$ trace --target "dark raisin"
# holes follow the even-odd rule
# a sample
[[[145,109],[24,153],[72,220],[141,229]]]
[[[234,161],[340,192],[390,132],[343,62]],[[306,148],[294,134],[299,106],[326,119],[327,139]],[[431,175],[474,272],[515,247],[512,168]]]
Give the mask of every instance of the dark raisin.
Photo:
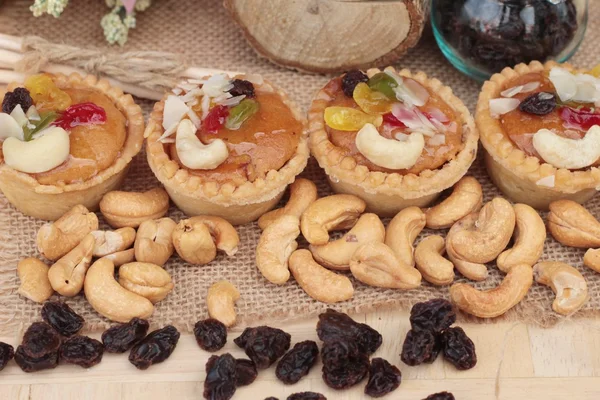
[[[265,400],[279,400],[276,398],[271,396],[264,399]]]
[[[232,398],[236,390],[236,361],[234,357],[227,353],[220,356],[211,356],[206,365],[206,371],[207,375],[204,384],[204,390],[203,394],[205,399],[212,400],[227,400]]]
[[[343,76],[342,81],[342,87],[344,94],[348,97],[353,97],[353,92],[357,84],[361,82],[367,82],[369,78],[366,74],[359,70],[350,70]]]
[[[77,335],[71,337],[62,343],[59,352],[60,359],[66,363],[80,366],[84,368],[90,368],[101,362],[104,350],[103,344],[99,341],[82,335]]]
[[[12,112],[17,105],[21,105],[22,110],[26,113],[33,103],[30,93],[27,89],[23,88],[16,88],[14,91],[6,93],[2,102],[2,112],[9,114]]]
[[[430,395],[426,398],[422,400],[455,400],[455,398],[452,393],[451,393],[444,391],[445,392],[441,392]]]
[[[369,355],[373,353],[378,349],[382,342],[382,337],[380,333],[366,324],[356,322],[346,314],[338,312],[329,308],[326,312],[319,315],[319,321],[317,325],[317,333],[319,338],[324,342],[339,340],[343,339],[356,343],[361,351]]]
[[[238,79],[235,79],[232,81],[233,87],[229,92],[233,97],[243,95],[247,98],[251,98],[255,97],[255,93],[253,84],[250,81]]]
[[[233,340],[237,345],[245,350],[246,355],[253,361],[259,370],[268,368],[289,349],[291,336],[287,333],[279,329],[265,326],[251,328],[246,328],[240,336]]]
[[[556,97],[553,93],[545,92],[539,92],[529,96],[522,101],[519,106],[519,109],[523,112],[536,115],[546,115],[552,112],[556,108],[557,104]]]
[[[77,333],[83,327],[84,319],[69,307],[66,303],[58,302],[46,302],[43,306],[41,312],[42,318],[51,326],[63,336],[71,336]]]
[[[477,362],[477,358],[474,344],[461,327],[454,327],[446,330],[442,333],[442,341],[444,358],[455,366],[458,370],[466,370],[474,367]]]
[[[369,359],[367,355],[359,350],[358,346],[354,343],[343,340],[323,343],[322,351],[322,358],[323,362],[322,375],[324,382],[333,389],[346,389],[359,383],[367,376],[369,368]]]
[[[14,358],[14,350],[13,346],[3,342],[0,342],[0,371],[2,371],[8,363],[10,360]]]
[[[47,353],[41,357],[32,357],[26,354],[23,345],[18,346],[14,356],[15,361],[20,368],[25,372],[35,372],[47,369],[52,369],[57,367],[59,358],[58,351],[51,352]]]
[[[287,400],[327,400],[327,398],[323,395],[319,393],[313,392],[300,392],[298,393],[294,393],[287,397]]]
[[[47,354],[57,352],[61,343],[61,338],[58,332],[54,330],[51,326],[43,322],[35,322],[28,328],[23,337],[22,346],[24,352],[31,358],[41,358]]]
[[[112,353],[123,353],[129,350],[137,343],[145,337],[149,329],[149,325],[148,321],[136,317],[125,324],[121,324],[110,328],[103,333],[101,338],[106,351]]]
[[[401,382],[401,373],[398,368],[382,358],[375,358],[371,360],[371,364],[369,370],[369,378],[364,393],[372,397],[382,397],[398,388]]]
[[[223,323],[215,319],[210,318],[205,320],[199,321],[195,324],[194,333],[198,345],[204,350],[211,352],[218,351],[225,346],[227,339],[227,328]]]
[[[401,359],[404,363],[410,366],[415,366],[424,363],[432,363],[437,357],[440,351],[440,341],[435,334],[429,331],[420,331],[410,330],[407,334],[402,348]]]
[[[316,363],[319,351],[317,344],[313,341],[308,341],[298,342],[289,352],[287,352],[279,362],[276,368],[276,377],[286,384],[292,384],[297,383],[300,379],[308,374],[310,370]]]
[[[258,373],[255,364],[251,360],[243,359],[236,359],[236,387],[251,385],[257,377]]]
[[[426,330],[438,333],[451,326],[456,320],[456,313],[451,303],[444,299],[435,299],[415,304],[411,309],[410,318],[410,322],[413,330],[418,331]]]
[[[132,348],[129,357],[130,362],[139,369],[144,370],[155,364],[165,361],[173,352],[179,340],[180,334],[175,327],[169,325],[163,328],[152,332]]]

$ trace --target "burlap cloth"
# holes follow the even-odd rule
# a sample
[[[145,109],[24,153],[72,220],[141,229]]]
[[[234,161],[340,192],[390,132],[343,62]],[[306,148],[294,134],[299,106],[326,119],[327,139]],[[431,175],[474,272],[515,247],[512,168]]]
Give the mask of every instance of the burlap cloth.
[[[158,50],[182,53],[191,64],[198,66],[261,73],[285,89],[306,110],[313,95],[329,77],[296,73],[273,65],[255,55],[223,8],[219,0],[156,0],[151,8],[139,17],[137,28],[132,31],[125,50]],[[236,307],[241,324],[251,324],[261,320],[290,319],[317,315],[329,306],[309,298],[293,279],[283,286],[276,286],[265,280],[256,268],[254,250],[261,232],[255,223],[238,228],[241,244],[239,252],[232,259],[221,255],[205,267],[187,265],[175,256],[166,266],[176,285],[172,293],[157,305],[152,321],[155,325],[173,324],[188,332],[197,320],[207,317],[205,299],[208,287],[215,281],[227,279],[242,292]],[[39,318],[40,306],[16,294],[19,281],[15,273],[18,260],[27,256],[39,256],[35,244],[35,234],[43,222],[21,215],[0,194],[0,334],[14,334],[15,330]],[[0,32],[16,35],[38,35],[54,42],[64,42],[82,47],[105,46],[99,21],[107,9],[101,0],[71,1],[64,15],[58,20],[48,16],[34,19],[28,9],[31,0],[6,1],[0,8]],[[431,32],[427,29],[420,44],[400,61],[399,65],[424,72],[438,78],[451,87],[470,109],[474,109],[480,85],[457,72],[443,57],[434,42]],[[386,308],[407,308],[418,301],[448,296],[448,288],[435,288],[426,282],[417,290],[406,291],[371,288],[354,280],[355,294],[351,300],[334,306],[338,310],[357,312]],[[600,315],[600,275],[582,266],[583,251],[562,246],[550,238],[546,241],[543,259],[561,260],[577,267],[585,277],[589,286],[590,300],[575,317]],[[526,298],[504,317],[546,326],[552,325],[562,319],[550,309],[554,296],[550,288],[534,283]],[[594,23],[600,16],[600,5],[592,0],[590,23],[585,41],[572,61],[580,66],[591,66],[600,61],[600,26]],[[146,163],[144,154],[135,159],[125,184],[124,190],[143,190],[158,184]],[[67,302],[85,317],[88,329],[104,329],[110,323],[93,311],[82,295]],[[486,201],[500,194],[488,178],[479,158],[470,172],[483,184]],[[331,194],[322,172],[313,160],[303,175],[318,183],[320,195]],[[490,264],[490,277],[476,287],[491,288],[499,284],[503,275]],[[600,216],[600,195],[586,205],[595,215]],[[172,206],[169,215],[177,221],[184,215]],[[141,101],[146,111],[150,110],[151,102]],[[421,236],[433,233],[425,231]]]

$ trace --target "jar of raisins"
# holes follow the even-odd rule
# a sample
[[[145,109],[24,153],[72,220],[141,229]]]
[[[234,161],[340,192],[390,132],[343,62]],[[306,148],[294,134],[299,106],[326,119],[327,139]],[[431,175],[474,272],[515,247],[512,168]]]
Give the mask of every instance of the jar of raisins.
[[[588,15],[588,0],[433,0],[431,18],[435,37],[440,48],[447,59],[458,69],[469,76],[482,81],[488,79],[493,73],[501,71],[505,67],[537,60],[542,62],[551,59],[560,62],[566,61],[575,53],[585,34]]]

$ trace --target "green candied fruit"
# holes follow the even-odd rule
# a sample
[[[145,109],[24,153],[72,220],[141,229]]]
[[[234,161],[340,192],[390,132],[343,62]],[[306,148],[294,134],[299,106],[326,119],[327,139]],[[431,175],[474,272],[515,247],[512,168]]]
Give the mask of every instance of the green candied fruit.
[[[369,79],[367,83],[370,88],[374,90],[378,91],[382,93],[387,97],[392,100],[396,100],[396,95],[394,89],[398,86],[396,81],[390,76],[384,72],[381,72],[374,75]]]
[[[236,130],[240,128],[242,124],[256,114],[259,109],[259,104],[256,100],[250,99],[243,99],[240,103],[229,110],[229,114],[227,118],[226,117],[225,127],[230,130]]]

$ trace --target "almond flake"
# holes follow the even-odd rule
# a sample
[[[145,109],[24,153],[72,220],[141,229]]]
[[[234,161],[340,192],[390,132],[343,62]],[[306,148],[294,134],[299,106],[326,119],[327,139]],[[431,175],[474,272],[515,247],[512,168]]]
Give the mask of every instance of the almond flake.
[[[191,109],[187,112],[187,114],[188,116],[196,128],[196,129],[200,129],[201,125],[201,121],[200,119],[195,112]]]
[[[555,187],[555,175],[550,175],[540,179],[536,182],[536,185],[546,187],[552,188]]]
[[[518,99],[512,98],[498,98],[489,100],[489,107],[491,115],[496,118],[502,115],[514,110],[519,106],[520,102]]]
[[[164,109],[163,114],[163,128],[167,129],[176,124],[182,119],[184,115],[188,112],[189,108],[180,98],[174,95],[169,95],[166,100]]]
[[[216,104],[224,105],[225,106],[232,107],[237,105],[247,96],[243,95],[238,95],[240,96],[230,97],[230,98],[219,101],[215,100]]]
[[[165,131],[158,140],[160,142],[169,137],[174,133],[175,133],[177,128],[179,124],[179,121],[173,124],[167,129]]]

